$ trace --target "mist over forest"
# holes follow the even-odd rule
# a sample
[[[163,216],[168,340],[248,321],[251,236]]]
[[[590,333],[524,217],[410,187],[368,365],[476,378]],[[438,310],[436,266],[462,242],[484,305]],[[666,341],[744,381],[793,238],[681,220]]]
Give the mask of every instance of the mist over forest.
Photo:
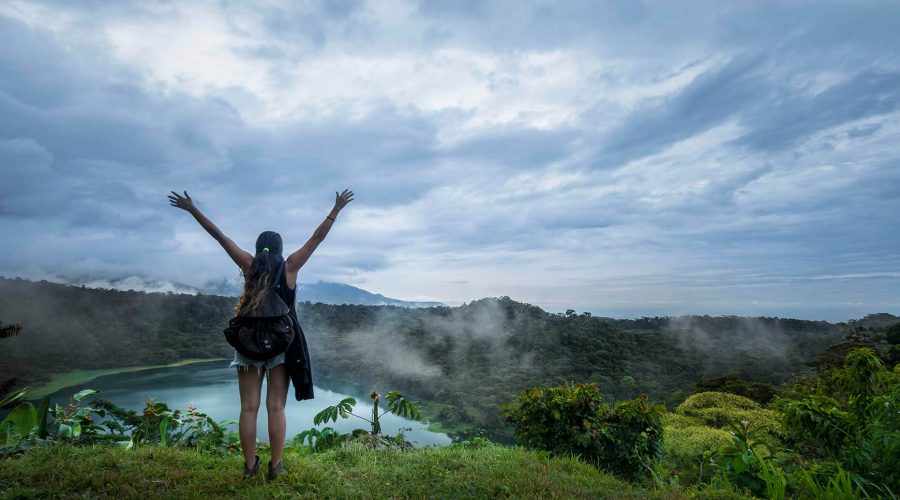
[[[552,313],[505,296],[481,299],[456,307],[409,308],[392,306],[335,305],[300,301],[297,309],[311,352],[314,373],[382,389],[396,389],[423,403],[430,417],[461,433],[481,429],[506,437],[510,430],[497,409],[524,388],[553,386],[566,382],[597,382],[609,400],[624,400],[643,393],[672,407],[694,392],[697,381],[728,375],[775,385],[788,381],[792,373],[810,370],[809,363],[855,327],[884,325],[898,319],[888,313],[849,323],[770,318],[689,316],[622,319],[595,317],[587,313]],[[13,374],[19,385],[39,383],[55,373],[77,370],[160,364],[191,358],[231,357],[232,351],[220,332],[232,314],[234,297],[106,290],[16,279],[0,279],[0,322],[22,324],[24,333],[5,342],[2,374]]]

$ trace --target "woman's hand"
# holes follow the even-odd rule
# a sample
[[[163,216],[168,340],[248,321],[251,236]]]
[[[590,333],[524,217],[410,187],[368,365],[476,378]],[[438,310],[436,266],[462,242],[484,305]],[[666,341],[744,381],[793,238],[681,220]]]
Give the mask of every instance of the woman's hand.
[[[341,194],[336,193],[335,209],[339,210],[343,209],[350,201],[352,201],[353,192],[349,190],[345,189]]]
[[[184,191],[184,197],[173,191],[171,191],[172,195],[168,195],[169,200],[171,205],[189,212],[193,211],[195,207],[192,200],[186,191]]]

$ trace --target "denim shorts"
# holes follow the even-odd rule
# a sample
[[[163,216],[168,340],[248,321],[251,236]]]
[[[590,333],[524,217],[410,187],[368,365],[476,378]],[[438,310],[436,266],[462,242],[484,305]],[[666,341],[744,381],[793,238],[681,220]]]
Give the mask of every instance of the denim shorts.
[[[286,352],[283,352],[273,357],[263,361],[253,360],[245,357],[235,350],[234,353],[234,360],[230,363],[229,368],[239,367],[248,370],[250,366],[255,366],[260,374],[264,366],[266,370],[270,370],[279,364],[285,363],[285,358]]]

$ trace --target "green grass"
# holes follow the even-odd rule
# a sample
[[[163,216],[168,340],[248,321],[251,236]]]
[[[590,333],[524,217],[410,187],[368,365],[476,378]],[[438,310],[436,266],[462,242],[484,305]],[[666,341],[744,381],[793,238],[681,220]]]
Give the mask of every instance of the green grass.
[[[92,370],[81,370],[60,374],[56,374],[52,375],[49,381],[39,386],[29,389],[26,395],[27,399],[38,399],[64,388],[84,384],[102,376],[157,368],[174,367],[195,363],[230,359],[228,358],[207,358],[203,359],[191,358],[168,364],[133,367],[128,367]]]
[[[246,498],[311,497],[342,498],[429,497],[452,498],[466,497],[591,498],[742,498],[726,492],[671,489],[649,490],[622,481],[572,458],[547,458],[541,454],[519,448],[492,446],[481,448],[443,447],[407,451],[375,450],[352,445],[322,453],[309,453],[306,448],[286,450],[284,458],[286,474],[271,483],[261,475],[247,482],[241,478],[243,460],[240,455],[216,455],[188,449],[176,449],[148,446],[127,450],[100,445],[82,446],[55,443],[49,446],[32,448],[25,453],[0,460],[0,498]],[[261,454],[262,473],[269,456]]]

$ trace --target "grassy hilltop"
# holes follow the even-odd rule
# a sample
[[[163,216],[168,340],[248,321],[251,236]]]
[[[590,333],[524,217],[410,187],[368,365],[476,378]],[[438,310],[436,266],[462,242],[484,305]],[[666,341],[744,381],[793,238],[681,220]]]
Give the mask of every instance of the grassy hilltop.
[[[472,449],[457,446],[406,451],[374,450],[362,447],[344,447],[324,453],[312,453],[288,448],[285,455],[286,474],[269,483],[262,474],[254,480],[244,481],[241,477],[242,458],[238,455],[225,456],[208,454],[194,450],[148,446],[130,450],[100,446],[55,445],[32,449],[28,453],[0,461],[0,495],[4,498],[89,498],[104,497],[127,498],[252,498],[307,497],[346,498],[427,497],[450,498],[467,497],[580,498],[745,498],[737,494],[712,489],[675,491],[646,489],[619,480],[575,459],[548,458],[543,454],[518,448],[495,446]],[[262,471],[268,458],[261,455]]]

